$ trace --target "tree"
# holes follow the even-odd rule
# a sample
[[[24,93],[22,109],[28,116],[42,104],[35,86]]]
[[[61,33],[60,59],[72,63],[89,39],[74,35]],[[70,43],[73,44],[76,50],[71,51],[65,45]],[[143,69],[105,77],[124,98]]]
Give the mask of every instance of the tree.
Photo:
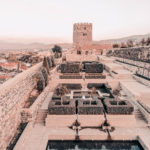
[[[122,42],[120,48],[127,48],[127,45],[126,44]]]
[[[50,67],[48,63],[47,57],[44,57],[43,61],[43,65],[46,69],[48,74],[49,74],[49,69]]]
[[[52,51],[55,53],[62,53],[62,48],[60,46],[56,45],[52,48]]]
[[[108,50],[106,54],[107,57],[108,55],[108,57],[113,55],[113,54],[112,50]]]
[[[128,40],[127,43],[127,47],[133,47],[133,41],[132,40]]]
[[[56,94],[60,96],[61,96],[61,105],[62,103],[62,97],[69,92],[68,91],[68,90],[66,86],[61,86],[56,89]]]
[[[113,44],[113,48],[119,48],[119,44],[115,44],[117,43]]]
[[[140,43],[141,43],[142,47],[143,46],[145,45],[145,39],[143,38]]]
[[[94,87],[92,87],[90,95],[92,97],[95,93],[96,95],[96,88]]]
[[[113,90],[113,94],[116,96],[116,100],[118,100],[118,97],[121,96],[121,89],[122,88],[118,87],[117,88]]]
[[[150,37],[148,37],[146,43],[147,47],[148,46],[150,45]]]

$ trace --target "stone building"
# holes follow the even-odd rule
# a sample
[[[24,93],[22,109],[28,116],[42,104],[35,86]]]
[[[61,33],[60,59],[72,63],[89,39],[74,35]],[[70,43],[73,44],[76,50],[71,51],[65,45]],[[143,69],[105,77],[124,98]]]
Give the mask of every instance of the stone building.
[[[73,26],[73,40],[74,50],[75,50],[77,54],[84,54],[86,55],[91,54],[97,52],[95,53],[101,54],[103,53],[103,49],[108,49],[112,47],[112,46],[107,44],[93,43],[92,36],[93,36],[92,34],[92,30],[93,28],[92,23],[75,23]]]
[[[73,35],[73,42],[75,46],[80,46],[91,45],[92,43],[92,24],[90,23],[76,23],[74,24]]]

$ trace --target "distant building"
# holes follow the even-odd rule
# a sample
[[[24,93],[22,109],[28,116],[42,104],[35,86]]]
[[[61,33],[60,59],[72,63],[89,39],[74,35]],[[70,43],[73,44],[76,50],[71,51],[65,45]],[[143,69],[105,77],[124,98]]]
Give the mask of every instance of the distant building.
[[[88,46],[92,45],[92,24],[90,23],[76,23],[74,24],[73,35],[73,40],[74,46],[79,46],[83,47],[81,46],[87,46],[88,44]]]
[[[77,52],[77,54],[84,54],[86,55],[94,53],[103,55],[103,50],[110,49],[112,48],[112,45],[108,44],[106,44],[94,43],[92,39],[92,32],[93,26],[92,28],[92,23],[75,23],[73,26],[73,40],[74,50],[78,51]]]

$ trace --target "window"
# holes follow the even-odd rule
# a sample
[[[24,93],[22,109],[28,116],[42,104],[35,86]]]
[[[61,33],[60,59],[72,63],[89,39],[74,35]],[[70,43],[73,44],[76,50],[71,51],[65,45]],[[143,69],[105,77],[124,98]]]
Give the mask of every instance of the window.
[[[87,36],[87,33],[83,33],[83,36]]]

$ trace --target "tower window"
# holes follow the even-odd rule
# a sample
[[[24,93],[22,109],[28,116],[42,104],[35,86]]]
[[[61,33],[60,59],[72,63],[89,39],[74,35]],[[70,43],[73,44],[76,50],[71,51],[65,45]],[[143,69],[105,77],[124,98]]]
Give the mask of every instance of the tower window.
[[[83,36],[87,36],[87,33],[83,33]]]

